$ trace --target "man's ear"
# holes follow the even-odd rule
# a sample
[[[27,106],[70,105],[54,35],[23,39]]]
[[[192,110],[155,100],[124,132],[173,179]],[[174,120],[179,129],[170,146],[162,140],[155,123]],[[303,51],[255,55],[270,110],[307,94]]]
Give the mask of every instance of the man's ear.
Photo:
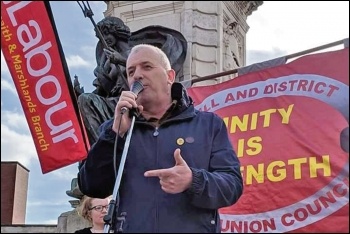
[[[175,82],[175,77],[176,75],[174,70],[172,69],[171,69],[167,71],[168,77],[168,82],[172,83]]]

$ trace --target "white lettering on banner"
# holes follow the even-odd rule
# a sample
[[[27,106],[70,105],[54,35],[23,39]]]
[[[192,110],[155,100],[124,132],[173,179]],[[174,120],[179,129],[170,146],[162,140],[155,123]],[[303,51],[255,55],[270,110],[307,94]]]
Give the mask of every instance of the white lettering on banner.
[[[29,74],[34,78],[39,78],[35,87],[35,92],[38,99],[44,106],[48,106],[45,115],[45,120],[47,125],[51,130],[50,135],[53,136],[53,142],[56,143],[71,138],[77,144],[79,140],[75,134],[75,130],[71,120],[65,122],[57,125],[54,124],[52,120],[52,116],[67,107],[66,101],[60,101],[62,90],[61,84],[55,76],[48,74],[52,67],[52,62],[51,57],[48,51],[52,46],[51,42],[49,41],[39,45],[42,38],[42,32],[39,24],[34,20],[29,20],[28,25],[22,24],[17,27],[17,36],[20,43],[23,47],[24,56],[26,59],[26,63]],[[32,1],[21,1],[14,4],[6,9],[13,26],[17,26],[18,23],[14,14],[19,14],[20,10],[26,6]],[[53,83],[56,89],[49,92],[44,92],[45,86],[50,83]],[[48,98],[43,97],[43,93],[50,93],[52,96]],[[33,68],[32,63],[33,59],[35,66],[40,68]],[[8,5],[11,1],[7,1],[3,2]],[[41,59],[43,56],[45,60]]]
[[[6,10],[8,14],[12,24],[14,27],[18,24],[15,18],[14,13],[15,12],[20,9],[25,7],[27,5],[33,1],[21,1],[11,6]],[[8,4],[12,2],[13,1],[4,1],[4,4]]]
[[[290,96],[301,96],[310,97],[324,102],[336,108],[344,117],[348,116],[347,108],[344,108],[341,104],[348,100],[348,94],[349,86],[337,80],[324,76],[313,74],[293,74],[295,75],[282,76],[278,78],[273,78],[263,81],[259,81],[242,86],[225,89],[208,96],[200,103],[196,104],[196,109],[213,112],[232,105],[269,97],[277,97],[285,95]]]
[[[45,43],[45,44],[35,48],[30,51],[23,56],[27,59],[26,62],[27,68],[30,75],[33,76],[38,77],[47,74],[50,70],[52,66],[52,61],[50,56],[47,50],[52,47],[52,46],[51,42],[49,42]],[[40,54],[44,56],[47,62],[46,63],[45,67],[41,68],[35,71],[31,65],[31,60]],[[27,43],[31,46],[29,47],[35,46],[35,44],[30,43],[32,44]],[[18,35],[20,39],[22,35]]]
[[[221,221],[222,233],[269,233],[273,232],[276,233],[289,232],[304,227],[320,220],[332,214],[348,204],[349,190],[348,178],[343,175],[339,175],[325,187],[309,197],[289,206],[266,212],[261,213],[232,215],[228,214],[220,214]]]
[[[34,39],[33,37],[29,38],[28,43],[25,42],[23,38],[23,37],[19,36],[24,32],[26,32],[26,34],[28,37],[32,36],[32,35],[28,29],[29,28],[25,25],[20,25],[17,30],[17,36],[21,45],[23,46],[23,52],[26,52],[31,46],[31,44],[38,44],[42,38],[42,34],[39,26],[37,22],[33,20],[29,20],[29,25],[34,27],[36,31],[36,36]],[[51,47],[51,44],[50,45]]]

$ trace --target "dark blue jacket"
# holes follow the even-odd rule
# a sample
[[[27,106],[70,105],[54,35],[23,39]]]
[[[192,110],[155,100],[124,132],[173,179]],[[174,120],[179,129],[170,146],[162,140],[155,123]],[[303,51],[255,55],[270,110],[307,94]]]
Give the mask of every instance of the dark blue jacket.
[[[119,191],[120,197],[120,204],[118,213],[127,212],[126,223],[123,227],[123,232],[152,232],[161,233],[174,232],[201,233],[220,232],[220,223],[217,211],[219,208],[229,206],[235,203],[241,195],[243,190],[243,184],[240,169],[240,164],[228,137],[227,129],[222,119],[214,113],[195,111],[192,102],[179,105],[172,111],[172,115],[160,124],[159,128],[155,128],[141,117],[137,118],[132,135]],[[100,128],[101,132],[99,140],[92,147],[85,162],[80,169],[78,177],[80,189],[85,195],[102,198],[112,194],[115,186],[115,179],[113,163],[113,153],[116,134],[111,129],[114,120],[106,121]],[[181,155],[193,172],[193,181],[191,187],[182,193],[174,194],[168,194],[161,189],[158,177],[144,178],[144,172],[150,170],[173,167],[175,165],[174,152],[176,148],[181,148]],[[125,139],[118,138],[118,154],[117,165],[119,163]]]

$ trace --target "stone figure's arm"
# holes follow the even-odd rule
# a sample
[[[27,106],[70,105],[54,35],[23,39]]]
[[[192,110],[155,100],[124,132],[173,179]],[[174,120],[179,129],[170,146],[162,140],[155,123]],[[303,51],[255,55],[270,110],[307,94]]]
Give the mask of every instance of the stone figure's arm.
[[[110,62],[117,65],[118,64],[124,66],[126,66],[126,58],[120,54],[120,53],[113,49],[109,47],[108,49],[103,49],[107,57],[109,58]]]
[[[111,95],[112,90],[116,84],[117,81],[120,76],[122,76],[119,66],[111,62],[106,53],[102,53],[102,54],[99,60],[98,66],[94,69],[94,74],[96,78],[93,83],[93,84],[96,88],[96,92],[93,92],[106,97]]]

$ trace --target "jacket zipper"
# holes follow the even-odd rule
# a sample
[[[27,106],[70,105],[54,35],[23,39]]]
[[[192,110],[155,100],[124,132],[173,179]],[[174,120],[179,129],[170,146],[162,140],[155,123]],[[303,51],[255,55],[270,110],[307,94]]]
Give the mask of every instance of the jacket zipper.
[[[160,199],[156,199],[156,209],[155,213],[156,211],[155,224],[155,232],[158,233],[159,231],[159,207],[158,200]],[[159,127],[155,127],[155,129],[153,133],[153,136],[156,137],[159,135]],[[156,154],[157,159],[156,164],[158,168],[159,161],[158,163],[158,154]],[[155,140],[158,142],[158,139]],[[159,196],[159,194],[156,195]]]
[[[156,137],[159,135],[158,127],[155,127],[155,132],[154,130],[153,136]]]

